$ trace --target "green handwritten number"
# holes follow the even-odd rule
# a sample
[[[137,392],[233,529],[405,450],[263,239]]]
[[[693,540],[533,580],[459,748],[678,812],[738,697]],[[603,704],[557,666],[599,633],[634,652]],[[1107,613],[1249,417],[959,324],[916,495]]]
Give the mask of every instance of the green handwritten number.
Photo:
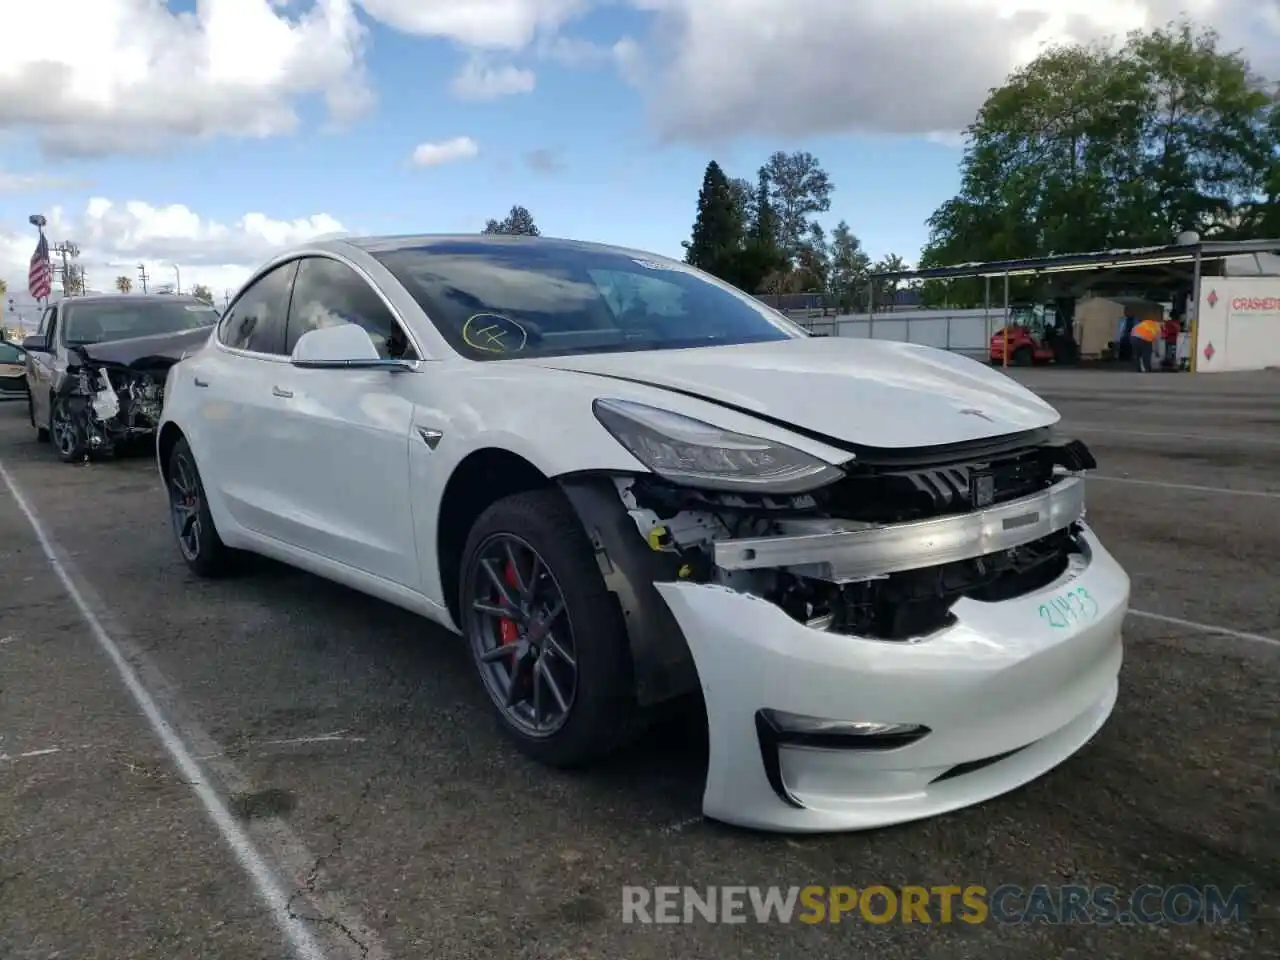
[[[1053,629],[1066,629],[1074,623],[1079,624],[1096,617],[1100,609],[1098,604],[1086,588],[1080,587],[1054,598],[1047,604],[1038,605],[1038,615]]]
[[[1061,618],[1056,608],[1042,603],[1039,607],[1039,615],[1043,619],[1052,627],[1056,629],[1064,629],[1069,625]]]

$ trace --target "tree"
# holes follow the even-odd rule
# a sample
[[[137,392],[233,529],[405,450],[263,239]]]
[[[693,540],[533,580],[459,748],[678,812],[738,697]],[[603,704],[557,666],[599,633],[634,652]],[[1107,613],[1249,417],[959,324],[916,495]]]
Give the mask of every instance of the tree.
[[[778,245],[793,259],[798,256],[808,236],[813,216],[830,210],[833,185],[815,156],[807,152],[799,151],[789,154],[779,151],[771,155],[763,168],[771,185],[771,199],[777,220]]]
[[[1280,133],[1276,95],[1257,79],[1241,55],[1219,51],[1217,34],[1185,23],[1134,33],[1117,49],[1092,44],[1049,48],[990,95],[967,132],[960,193],[934,212],[921,266],[1170,243],[1181,230],[1195,230],[1203,236],[1225,239],[1256,231],[1272,211]],[[981,302],[980,281],[969,281],[963,293],[952,289],[952,303]],[[1025,280],[1013,283],[1015,297],[1028,291]]]
[[[875,283],[875,290],[874,297],[877,307],[893,305],[898,290],[903,286],[900,280],[880,280]],[[871,272],[877,274],[899,272],[906,270],[907,266],[903,258],[896,254],[890,253],[874,264],[871,268]]]
[[[737,284],[741,289],[754,294],[766,289],[779,292],[783,285],[783,273],[789,266],[789,261],[778,245],[776,212],[773,205],[771,184],[767,170],[760,168],[752,199],[746,207],[749,212],[743,247],[738,257]]]
[[[132,288],[132,282],[131,278],[125,275],[119,275],[115,281],[115,285],[120,294],[126,294],[130,293]]]
[[[797,254],[797,260],[793,287],[798,292],[827,291],[829,280],[829,248],[824,228],[816,222],[811,222]]]
[[[483,234],[495,234],[540,236],[540,232],[535,223],[533,216],[527,208],[519,205],[513,205],[506,217],[502,220],[488,219]]]
[[[832,232],[830,263],[829,284],[840,308],[848,313],[866,308],[868,274],[870,270],[870,258],[862,248],[860,239],[853,234],[848,223],[842,219]]]
[[[213,304],[213,294],[210,288],[202,284],[195,284],[191,290],[191,295],[197,299],[209,304]]]
[[[736,283],[741,264],[739,256],[744,244],[744,225],[739,201],[729,180],[718,163],[713,160],[707,164],[698,198],[697,212],[690,240],[684,243],[686,251],[686,262],[731,283]]]

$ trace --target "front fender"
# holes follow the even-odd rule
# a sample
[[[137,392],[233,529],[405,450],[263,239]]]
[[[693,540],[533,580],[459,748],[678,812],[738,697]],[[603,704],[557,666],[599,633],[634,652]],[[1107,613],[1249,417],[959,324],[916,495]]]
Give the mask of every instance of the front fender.
[[[637,700],[643,707],[666,701],[699,689],[698,676],[692,654],[679,625],[654,584],[678,579],[679,558],[672,554],[656,552],[648,548],[619,497],[615,485],[609,477],[560,477],[558,483],[575,509],[589,537],[605,584],[618,600],[627,628]]]

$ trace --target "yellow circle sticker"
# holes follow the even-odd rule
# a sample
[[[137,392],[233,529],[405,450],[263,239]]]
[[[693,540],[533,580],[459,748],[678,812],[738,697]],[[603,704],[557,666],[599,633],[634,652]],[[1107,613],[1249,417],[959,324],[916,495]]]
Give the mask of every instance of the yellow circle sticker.
[[[463,326],[462,335],[464,342],[469,346],[477,350],[494,353],[518,353],[525,348],[528,337],[527,331],[522,325],[508,317],[489,313],[479,313],[470,317]]]

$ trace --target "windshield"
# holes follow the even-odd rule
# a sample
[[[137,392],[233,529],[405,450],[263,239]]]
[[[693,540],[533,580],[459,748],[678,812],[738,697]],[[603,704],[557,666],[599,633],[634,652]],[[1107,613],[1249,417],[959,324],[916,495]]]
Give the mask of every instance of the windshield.
[[[805,332],[748,295],[719,286],[691,268],[670,261],[642,259],[621,252],[548,242],[516,243],[469,241],[440,243],[373,254],[407,289],[456,351],[476,361],[603,352],[656,350],[783,340],[807,336]]]
[[[212,306],[197,301],[123,300],[119,304],[108,301],[67,304],[64,310],[66,318],[65,341],[68,346],[96,344],[141,337],[179,332],[211,326],[217,321],[217,314]]]

